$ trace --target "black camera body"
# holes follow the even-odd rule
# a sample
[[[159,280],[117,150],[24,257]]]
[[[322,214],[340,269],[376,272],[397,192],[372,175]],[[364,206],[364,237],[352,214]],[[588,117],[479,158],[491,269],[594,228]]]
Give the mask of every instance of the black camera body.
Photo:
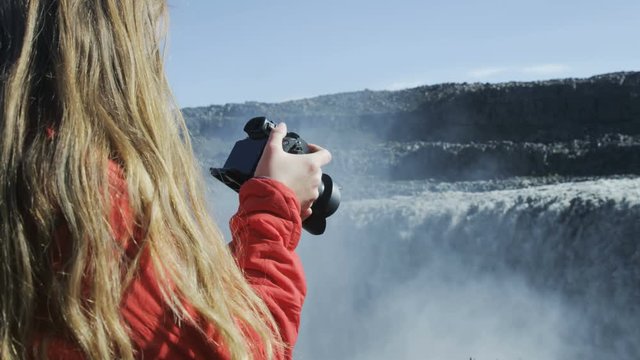
[[[248,121],[244,128],[248,138],[236,142],[225,163],[223,168],[211,168],[210,171],[213,176],[235,191],[238,192],[243,183],[253,177],[258,163],[261,157],[270,133],[276,125],[265,117],[255,117]],[[303,228],[313,235],[319,235],[325,232],[326,226],[326,218],[332,215],[337,209],[340,203],[340,191],[329,175],[323,174],[321,184],[319,188],[319,196],[312,206],[312,215],[303,222]],[[297,134],[289,131],[283,140],[283,151],[294,154],[304,154],[309,153],[308,144]]]

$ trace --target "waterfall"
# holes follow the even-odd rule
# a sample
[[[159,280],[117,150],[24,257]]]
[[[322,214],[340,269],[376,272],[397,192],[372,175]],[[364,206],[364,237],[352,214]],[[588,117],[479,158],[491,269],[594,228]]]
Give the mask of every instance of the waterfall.
[[[296,353],[302,359],[338,358],[373,359],[401,358],[406,359],[636,359],[640,356],[640,244],[640,177],[562,183],[504,190],[480,191],[466,190],[425,191],[409,195],[389,195],[349,201],[342,205],[340,217],[331,218],[327,234],[321,239],[310,237],[302,241],[300,250],[309,278],[309,303],[305,305],[301,341]]]
[[[624,72],[587,78],[500,84],[439,84],[398,91],[361,91],[271,104],[257,103],[231,104],[183,110],[203,168],[222,166],[234,142],[245,136],[241,129],[248,118],[263,115],[285,123],[306,140],[332,150],[333,162],[324,169],[342,188],[343,204],[329,220],[326,234],[316,238],[305,233],[298,249],[306,269],[309,290],[294,358],[300,359],[561,360],[640,360],[640,244],[640,72]],[[237,207],[236,194],[218,190],[208,202],[221,205],[215,215],[223,224]]]

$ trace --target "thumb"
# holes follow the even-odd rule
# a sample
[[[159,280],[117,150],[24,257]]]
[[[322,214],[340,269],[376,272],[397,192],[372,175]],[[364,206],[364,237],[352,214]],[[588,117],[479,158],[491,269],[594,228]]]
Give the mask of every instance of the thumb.
[[[287,127],[285,123],[279,123],[276,127],[272,129],[267,144],[271,151],[278,150],[282,150],[282,144],[283,140],[287,133]]]

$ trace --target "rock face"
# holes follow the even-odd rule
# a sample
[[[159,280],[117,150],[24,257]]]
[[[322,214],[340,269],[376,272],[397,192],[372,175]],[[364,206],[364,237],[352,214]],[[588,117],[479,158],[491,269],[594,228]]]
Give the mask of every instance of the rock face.
[[[497,178],[505,178],[513,176],[544,176],[548,175],[583,176],[604,176],[624,174],[637,174],[640,170],[640,137],[617,134],[609,134],[596,138],[586,138],[563,142],[539,143],[504,141],[492,141],[485,143],[456,144],[436,142],[423,142],[414,144],[413,151],[405,153],[390,169],[393,179],[409,179],[432,178],[444,180],[475,180]]]
[[[636,174],[640,172],[640,72],[620,72],[583,79],[571,79],[521,83],[485,84],[444,84],[397,91],[365,91],[324,96],[275,104],[251,103],[183,109],[189,128],[195,138],[217,138],[234,141],[243,136],[240,131],[245,121],[254,116],[265,115],[276,121],[284,121],[308,140],[320,142],[338,152],[349,151],[350,158],[359,157],[358,164],[336,164],[347,170],[372,175],[387,171],[391,179],[415,179],[430,178],[452,180],[503,178],[513,176],[541,176],[547,174],[588,176],[593,175]]]

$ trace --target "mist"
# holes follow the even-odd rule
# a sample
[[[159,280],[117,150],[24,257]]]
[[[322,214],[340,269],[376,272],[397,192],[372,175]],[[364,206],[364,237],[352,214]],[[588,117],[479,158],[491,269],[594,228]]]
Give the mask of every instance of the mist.
[[[627,244],[631,237],[640,232],[640,179],[596,180],[487,191],[427,191],[411,195],[396,195],[392,187],[384,197],[349,199],[354,189],[343,186],[344,201],[336,214],[329,218],[325,235],[315,237],[304,232],[298,250],[306,270],[308,289],[298,344],[295,350],[295,359],[523,359],[633,359],[640,351],[637,301],[640,296],[637,286],[639,253],[636,244]],[[211,179],[210,202],[229,240],[229,234],[225,222],[238,208],[236,194]],[[349,182],[376,186],[370,177]],[[326,171],[337,181],[349,175]],[[610,243],[603,243],[602,238],[615,239]]]
[[[638,262],[623,255],[625,233],[637,233],[639,209],[638,180],[620,180],[615,192],[598,181],[514,190],[503,190],[480,193],[448,192],[355,201],[345,205],[342,219],[334,220],[324,239],[306,238],[299,248],[307,269],[310,287],[297,356],[301,359],[387,359],[633,359],[638,352],[637,284],[638,272],[623,274],[623,269],[632,270],[630,262]],[[618,279],[611,279],[610,268],[619,268]],[[635,204],[631,215],[625,203],[630,200]],[[603,236],[618,240],[602,245]]]
[[[289,127],[310,142],[328,146],[335,160],[325,169],[342,187],[343,201],[337,212],[329,218],[326,233],[317,237],[304,232],[298,250],[306,270],[308,290],[298,342],[294,354],[295,359],[467,359],[627,360],[640,358],[640,246],[637,240],[640,232],[640,176],[628,172],[637,153],[636,133],[626,134],[632,139],[596,136],[584,140],[584,146],[572,139],[550,139],[544,143],[504,142],[500,157],[484,156],[491,147],[472,140],[473,132],[441,131],[456,143],[432,139],[425,142],[399,141],[396,124],[406,124],[406,114],[395,119],[387,113],[386,133],[380,133],[382,127],[341,124],[342,128],[353,127],[350,131],[339,131],[333,123],[289,121],[294,115],[275,112]],[[207,198],[223,231],[229,239],[227,221],[237,208],[237,195],[209,176]],[[227,148],[198,147],[197,151],[204,167],[220,165],[239,136],[228,143],[204,142]],[[430,148],[438,154],[451,154],[445,165],[429,161]],[[538,174],[532,174],[527,167],[504,167],[504,163],[520,163],[526,158]],[[591,165],[606,164],[612,169],[600,174],[602,167]],[[516,149],[534,150],[529,158]],[[456,108],[456,117],[464,117],[464,109]]]

